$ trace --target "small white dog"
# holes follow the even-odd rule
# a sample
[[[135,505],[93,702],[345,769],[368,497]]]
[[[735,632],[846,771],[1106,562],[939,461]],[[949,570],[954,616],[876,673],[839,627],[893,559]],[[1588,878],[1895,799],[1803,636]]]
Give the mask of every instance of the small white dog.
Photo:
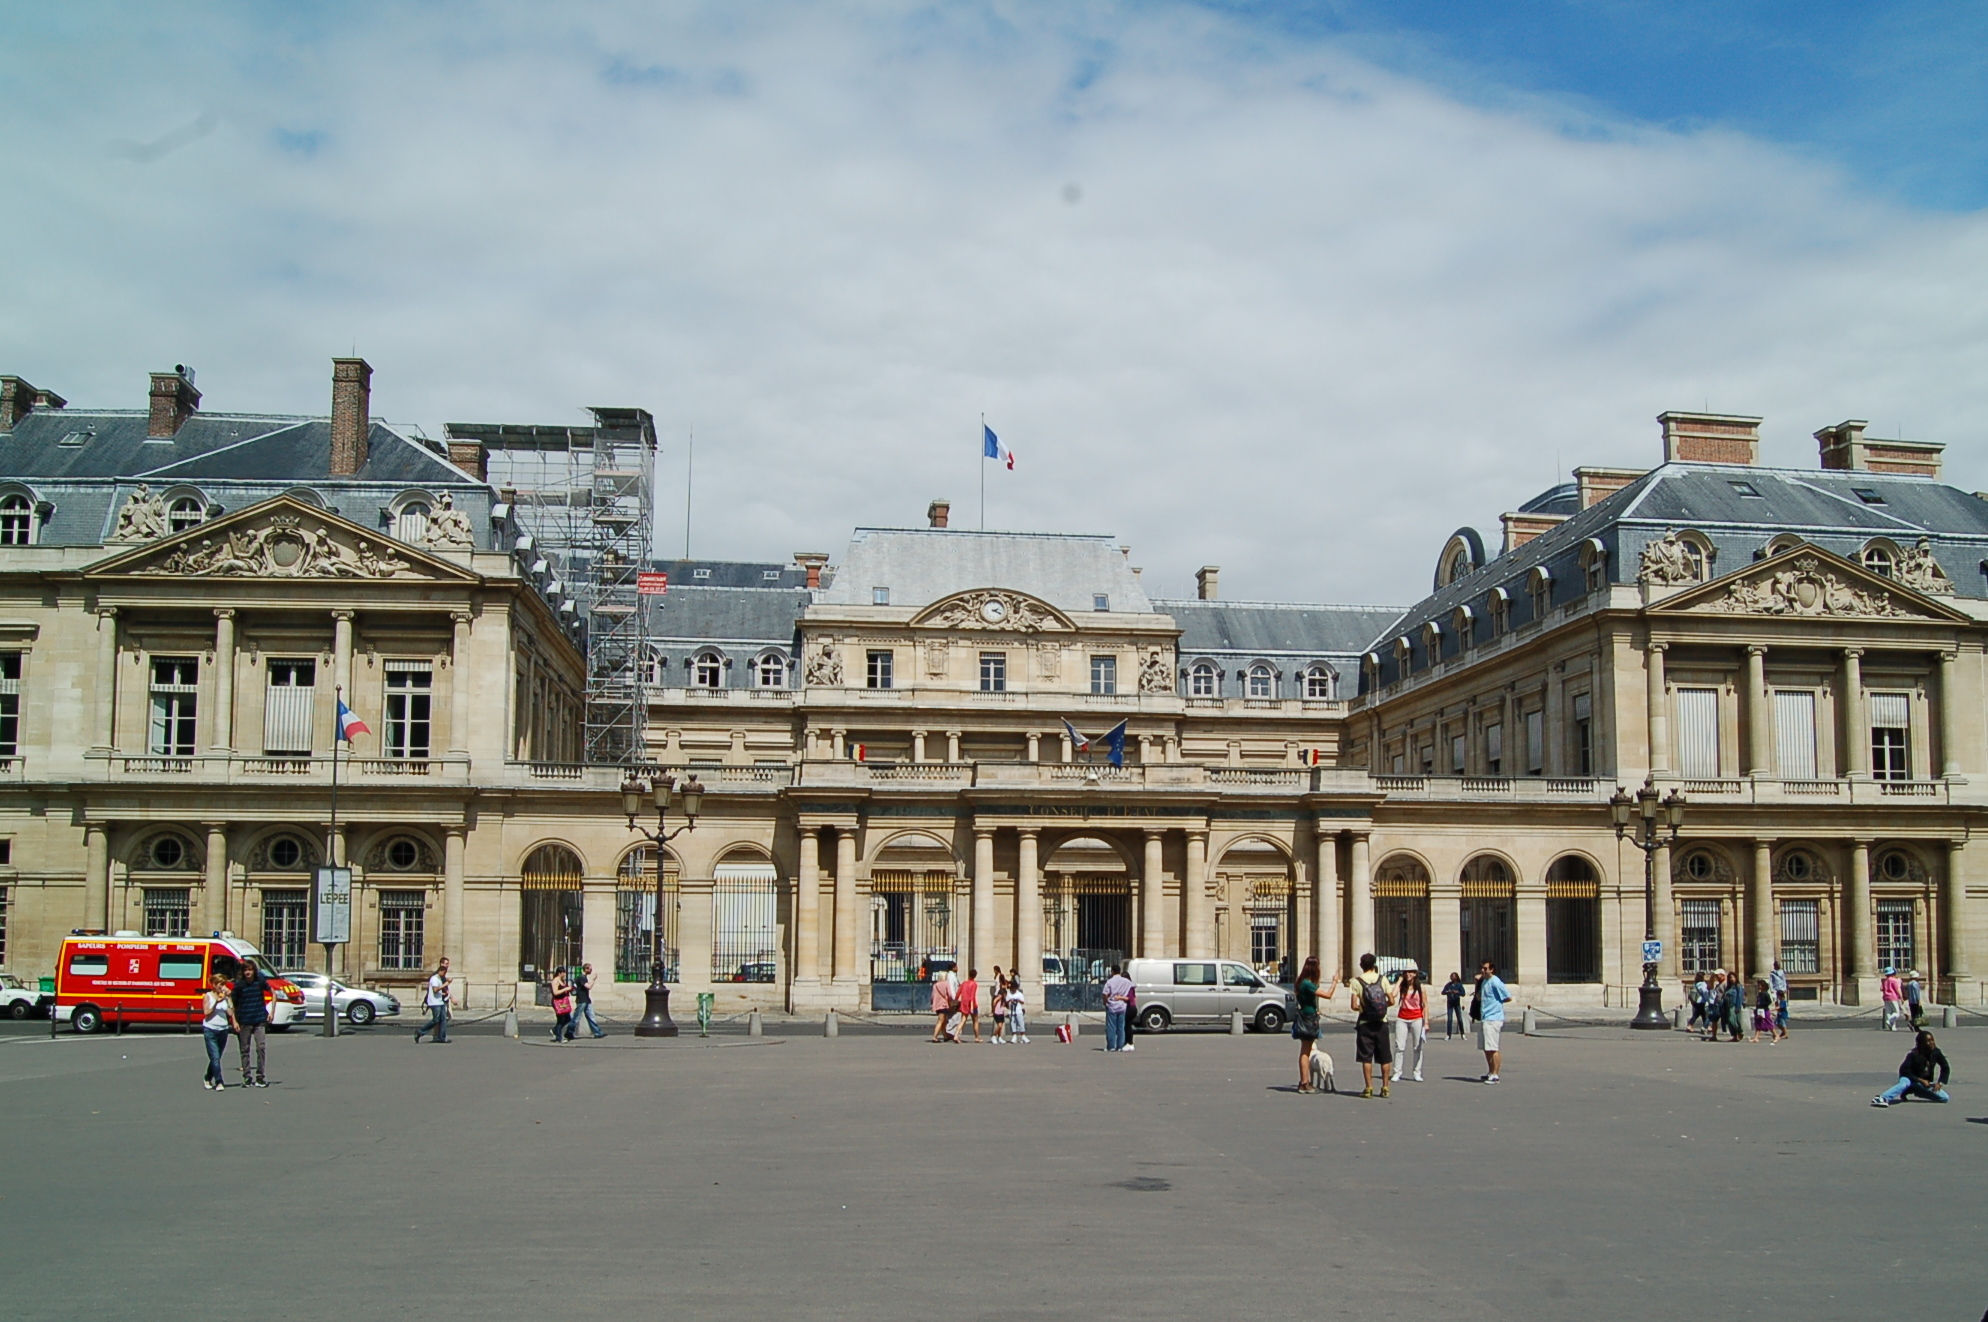
[[[1310,1050],[1308,1057],[1308,1071],[1312,1086],[1315,1090],[1336,1092],[1333,1059],[1328,1053],[1315,1046]]]

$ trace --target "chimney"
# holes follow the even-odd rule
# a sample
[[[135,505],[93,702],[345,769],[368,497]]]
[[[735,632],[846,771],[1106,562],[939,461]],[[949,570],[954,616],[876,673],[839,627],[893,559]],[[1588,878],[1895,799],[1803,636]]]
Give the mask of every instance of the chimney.
[[[1923,476],[1937,479],[1941,476],[1943,444],[1894,440],[1866,439],[1864,433],[1868,426],[1865,420],[1847,420],[1832,427],[1827,427],[1813,433],[1820,446],[1821,465],[1824,470],[1859,471]]]
[[[950,503],[943,499],[935,499],[928,506],[927,514],[929,526],[934,529],[947,529],[949,522]]]
[[[1692,462],[1756,466],[1759,461],[1759,417],[1702,413],[1666,412],[1657,418],[1663,430],[1665,462]]]
[[[1197,596],[1199,600],[1216,600],[1218,596],[1218,578],[1220,570],[1218,566],[1204,566],[1196,572]]]
[[[36,408],[61,410],[67,401],[50,391],[37,388],[17,376],[0,376],[0,432],[10,432],[19,421]]]
[[[829,559],[828,553],[808,552],[796,552],[793,557],[796,564],[806,570],[806,586],[811,589],[819,589],[822,585],[823,570]]]
[[[1644,475],[1644,470],[1591,467],[1580,467],[1573,470],[1579,497],[1579,507],[1584,510],[1629,485]]]
[[[369,408],[371,368],[362,358],[335,358],[332,394],[330,459],[329,474],[335,478],[357,475],[367,460],[370,426]]]
[[[152,373],[150,379],[148,438],[169,438],[176,435],[183,425],[197,410],[201,397],[200,392],[194,387],[194,372],[184,365],[176,365],[172,372]]]
[[[1567,519],[1567,515],[1526,512],[1509,512],[1500,516],[1503,529],[1503,553],[1509,553]]]
[[[448,456],[451,462],[481,481],[487,480],[487,457],[482,441],[450,437],[447,442]]]

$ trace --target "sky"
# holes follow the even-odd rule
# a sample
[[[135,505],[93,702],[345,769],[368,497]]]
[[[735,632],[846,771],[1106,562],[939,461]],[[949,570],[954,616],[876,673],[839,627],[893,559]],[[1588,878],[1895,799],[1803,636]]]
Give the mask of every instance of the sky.
[[[331,357],[357,352],[374,364],[374,414],[439,437],[447,421],[585,424],[589,404],[648,407],[663,439],[655,534],[666,555],[683,552],[687,438],[697,439],[690,549],[697,557],[781,560],[797,550],[841,551],[853,526],[917,526],[931,498],[951,499],[957,526],[988,528],[1114,534],[1157,596],[1192,596],[1195,567],[1217,564],[1228,598],[1407,603],[1423,594],[1453,528],[1483,529],[1581,464],[1650,466],[1666,408],[1762,415],[1767,463],[1815,468],[1817,427],[1863,417],[1874,434],[1946,442],[1949,479],[1988,488],[1980,421],[1988,400],[1988,7],[1938,4],[1549,0],[1015,4],[360,3],[9,6],[0,10],[0,136],[9,166],[0,206],[0,367],[87,406],[142,408],[148,371],[193,365],[209,409],[326,413]],[[978,459],[982,416],[1017,456],[1013,472]]]

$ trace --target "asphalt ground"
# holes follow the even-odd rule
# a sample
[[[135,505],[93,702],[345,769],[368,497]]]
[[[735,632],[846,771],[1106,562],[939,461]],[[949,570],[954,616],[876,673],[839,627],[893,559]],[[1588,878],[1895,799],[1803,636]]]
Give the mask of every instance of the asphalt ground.
[[[1290,1038],[1177,1033],[1141,1038],[1135,1054],[1108,1056],[1094,1031],[1061,1046],[1045,1023],[1029,1047],[930,1046],[918,1027],[808,1035],[641,1041],[622,1033],[572,1046],[465,1031],[450,1046],[412,1045],[408,1023],[328,1040],[295,1032],[270,1038],[270,1089],[204,1092],[200,1040],[158,1031],[94,1037],[1,1034],[0,1295],[9,1318],[724,1316],[1018,1318],[1332,1317],[1625,1318],[1979,1318],[1988,1302],[1983,1250],[1988,1093],[1969,1083],[1988,1047],[1988,1029],[1965,1027],[1940,1035],[1958,1070],[1952,1105],[1867,1106],[1908,1046],[1904,1033],[1820,1031],[1771,1048],[1601,1027],[1508,1037],[1504,1083],[1479,1085],[1483,1059],[1463,1043],[1430,1043],[1425,1082],[1361,1101],[1349,1029],[1328,1030],[1341,1094],[1298,1096]]]

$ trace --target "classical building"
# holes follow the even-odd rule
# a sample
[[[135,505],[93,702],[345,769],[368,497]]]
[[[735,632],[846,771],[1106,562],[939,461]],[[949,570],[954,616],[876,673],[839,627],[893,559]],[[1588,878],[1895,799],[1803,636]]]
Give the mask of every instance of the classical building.
[[[1868,1004],[1880,967],[1916,967],[1966,1004],[1982,1001],[1976,827],[1988,806],[1983,657],[1988,631],[1988,502],[1940,483],[1938,445],[1869,439],[1854,421],[1820,431],[1820,470],[1761,468],[1756,418],[1664,414],[1662,463],[1648,471],[1590,469],[1506,515],[1497,545],[1464,528],[1441,547],[1432,595],[1410,608],[1227,601],[1210,566],[1193,601],[1151,599],[1126,548],[1103,536],[958,531],[935,501],[922,528],[857,530],[845,551],[758,562],[668,561],[668,593],[645,598],[646,762],[703,784],[702,815],[657,861],[621,815],[622,769],[581,760],[585,627],[485,469],[484,439],[536,430],[452,426],[445,445],[367,419],[365,364],[339,360],[329,419],[201,414],[189,373],[155,376],[151,411],[81,411],[14,378],[0,378],[0,854],[8,972],[44,973],[69,928],[238,929],[290,964],[323,957],[305,945],[303,889],[328,840],[333,686],[371,728],[339,773],[337,849],[355,869],[360,920],[338,966],[351,979],[403,983],[449,952],[479,1005],[504,1004],[556,964],[594,963],[610,1007],[637,1005],[659,920],[668,980],[738,1007],[909,1009],[934,966],[1020,967],[1048,1009],[1081,1001],[1097,963],[1126,954],[1246,963],[1276,974],[1314,950],[1337,972],[1368,948],[1445,974],[1490,958],[1533,1004],[1623,1004],[1641,978],[1644,856],[1613,836],[1606,800],[1618,785],[1682,789],[1690,804],[1677,847],[1657,855],[1652,901],[1669,982],[1701,968],[1785,966],[1798,994]]]

